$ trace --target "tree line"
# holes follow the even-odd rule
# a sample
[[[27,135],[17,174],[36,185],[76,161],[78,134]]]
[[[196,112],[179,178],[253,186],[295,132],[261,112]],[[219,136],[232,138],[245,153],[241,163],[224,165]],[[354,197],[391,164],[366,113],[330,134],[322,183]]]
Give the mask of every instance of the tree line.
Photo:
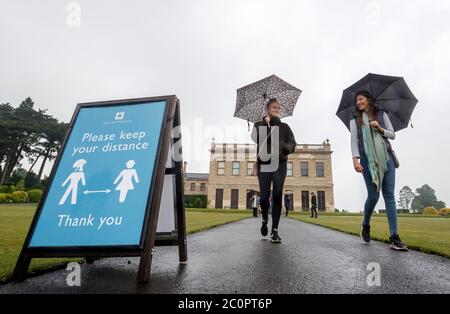
[[[16,108],[8,103],[0,103],[0,185],[8,185],[14,177],[19,175],[24,176],[25,182],[42,183],[44,167],[49,162],[55,159],[59,153],[66,133],[69,127],[69,123],[59,122],[54,116],[47,114],[47,110],[36,109],[34,103],[29,96]],[[30,169],[24,172],[22,167],[25,161],[31,164]],[[34,169],[39,160],[41,163],[39,169]],[[32,177],[35,180],[27,180]]]
[[[411,208],[413,212],[418,213],[422,213],[424,209],[428,207],[432,207],[438,210],[446,207],[445,202],[438,200],[434,189],[427,184],[425,184],[414,192],[409,186],[405,186],[400,190],[399,195],[398,204],[400,208],[408,210],[408,212]]]

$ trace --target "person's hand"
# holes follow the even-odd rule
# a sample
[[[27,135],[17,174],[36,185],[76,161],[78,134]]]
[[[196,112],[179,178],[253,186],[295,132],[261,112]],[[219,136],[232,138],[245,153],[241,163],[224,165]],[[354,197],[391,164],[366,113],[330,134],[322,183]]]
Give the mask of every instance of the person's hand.
[[[378,130],[379,131],[383,130],[382,129],[378,122],[376,121],[370,121],[370,123],[369,123],[371,127]]]
[[[268,124],[270,123],[270,119],[271,120],[269,115],[266,115],[264,118],[265,123]]]
[[[359,173],[362,173],[364,169],[360,163],[357,158],[353,158],[353,163],[355,171]]]

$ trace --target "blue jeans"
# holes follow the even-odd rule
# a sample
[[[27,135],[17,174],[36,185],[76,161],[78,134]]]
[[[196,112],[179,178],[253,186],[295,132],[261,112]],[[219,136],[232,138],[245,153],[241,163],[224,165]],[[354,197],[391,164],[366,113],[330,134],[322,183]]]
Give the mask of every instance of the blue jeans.
[[[395,233],[397,234],[397,212],[395,198],[395,164],[391,154],[389,151],[389,160],[387,166],[387,170],[383,179],[381,190],[384,198],[390,233],[391,235]],[[372,181],[372,177],[369,170],[368,161],[366,155],[361,154],[360,159],[361,164],[364,169],[363,173],[368,195],[364,208],[364,224],[369,226],[373,211],[379,199],[379,192],[377,192],[376,186]]]

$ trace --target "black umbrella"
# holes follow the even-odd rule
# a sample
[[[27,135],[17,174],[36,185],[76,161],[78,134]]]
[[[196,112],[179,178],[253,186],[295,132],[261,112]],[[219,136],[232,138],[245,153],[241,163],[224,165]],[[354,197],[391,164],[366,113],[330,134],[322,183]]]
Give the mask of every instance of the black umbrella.
[[[356,92],[363,90],[370,92],[375,99],[376,105],[381,107],[387,111],[395,131],[398,131],[407,127],[414,109],[418,101],[411,91],[402,77],[388,76],[370,73],[343,91],[343,93],[339,107],[336,114],[350,130],[350,122],[356,112],[355,99]]]
[[[289,84],[275,75],[272,75],[263,79],[238,89],[237,92],[237,98],[234,116],[248,121],[249,122],[255,122],[260,121],[265,114],[265,108],[267,103],[270,98],[276,98],[281,106],[281,118],[292,115],[296,104],[301,92],[301,90]]]

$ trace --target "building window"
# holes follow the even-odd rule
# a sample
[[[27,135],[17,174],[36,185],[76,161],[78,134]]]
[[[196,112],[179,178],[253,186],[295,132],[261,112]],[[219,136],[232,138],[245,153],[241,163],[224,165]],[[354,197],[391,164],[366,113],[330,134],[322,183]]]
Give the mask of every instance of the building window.
[[[224,175],[225,173],[225,162],[223,161],[218,161],[217,168],[217,174],[220,175]]]
[[[201,183],[200,187],[200,191],[206,191],[206,183]]]
[[[309,191],[301,191],[301,196],[302,210],[309,210],[310,206],[309,205],[309,199],[310,201],[309,195]]]
[[[191,183],[190,186],[190,190],[191,192],[195,191],[195,183]]]
[[[287,165],[287,176],[292,176],[293,174],[293,164],[292,162],[288,162]]]
[[[305,162],[301,162],[301,176],[307,176],[309,175],[308,170],[308,163],[307,161]]]
[[[318,208],[319,210],[323,210],[324,211],[326,207],[325,204],[325,191],[319,191],[317,192]]]
[[[253,170],[254,162],[247,162],[247,175],[250,176],[252,175]]]
[[[239,195],[239,190],[237,189],[231,189],[231,201],[230,208],[233,209],[238,209]]]
[[[216,189],[215,206],[215,208],[223,208],[223,189]]]
[[[240,172],[240,162],[238,161],[233,161],[232,166],[232,175],[234,176],[238,176]]]
[[[319,177],[324,177],[324,163],[322,162],[316,162],[316,176]]]

